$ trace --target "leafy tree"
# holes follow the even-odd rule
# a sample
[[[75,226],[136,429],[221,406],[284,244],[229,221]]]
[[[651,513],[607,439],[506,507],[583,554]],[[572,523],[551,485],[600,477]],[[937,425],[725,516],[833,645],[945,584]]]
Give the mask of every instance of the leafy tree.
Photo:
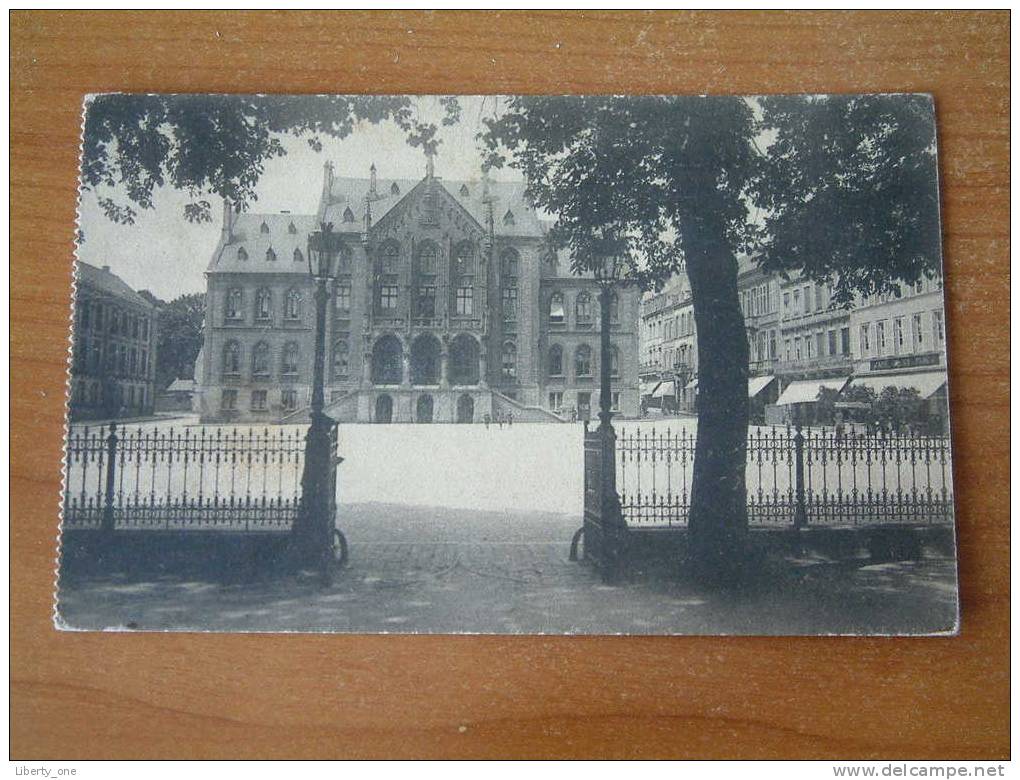
[[[175,378],[189,379],[194,378],[194,365],[203,343],[202,329],[205,311],[205,295],[198,293],[181,296],[168,303],[161,303],[158,315],[156,367],[156,387],[165,389]]]
[[[390,119],[406,133],[408,143],[434,152],[438,144],[436,124],[422,121],[410,96],[155,95],[105,94],[94,97],[87,107],[83,132],[82,177],[84,188],[94,192],[106,216],[116,222],[133,223],[140,209],[152,209],[154,190],[167,185],[186,192],[193,198],[184,208],[186,219],[202,223],[212,219],[210,196],[224,197],[244,207],[257,199],[256,186],[267,161],[287,153],[280,139],[287,134],[306,138],[313,149],[321,150],[323,137],[345,138],[359,122],[379,123]],[[460,107],[455,97],[440,98],[444,113],[441,123],[447,125],[459,121]]]
[[[592,270],[606,250],[606,239],[643,261],[632,263],[631,276],[647,287],[658,287],[682,269],[690,280],[698,335],[699,417],[690,512],[692,562],[726,580],[742,563],[747,530],[745,470],[747,415],[748,346],[737,290],[737,253],[749,250],[767,272],[833,280],[837,303],[937,272],[939,253],[933,114],[930,99],[914,96],[787,97],[750,101],[733,97],[520,97],[509,98],[502,115],[490,120],[482,136],[492,166],[510,164],[524,172],[533,201],[560,219],[549,240],[574,252],[574,271]]]
[[[832,388],[822,387],[819,392],[815,410],[815,419],[818,424],[831,425],[836,423],[837,402],[851,403],[864,403],[870,408],[862,415],[857,413],[857,417],[864,417],[858,421],[866,423],[874,422],[872,407],[876,398],[876,394],[872,388],[858,385],[852,385],[841,392]]]
[[[895,432],[901,431],[906,427],[915,426],[925,422],[922,414],[923,402],[917,389],[909,387],[886,386],[878,395],[873,407],[874,414],[876,421],[886,429]]]

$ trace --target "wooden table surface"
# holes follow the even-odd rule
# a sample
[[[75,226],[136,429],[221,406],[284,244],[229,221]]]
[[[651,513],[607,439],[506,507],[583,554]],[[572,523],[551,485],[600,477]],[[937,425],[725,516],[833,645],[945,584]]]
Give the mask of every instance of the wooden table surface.
[[[11,16],[11,754],[13,758],[161,757],[1003,757],[1008,755],[1009,471],[1009,13],[607,13],[554,12],[466,13],[13,12]],[[81,102],[84,93],[116,90],[175,92],[602,92],[717,93],[919,91],[935,93],[939,122],[963,620],[961,637],[933,639],[763,638],[618,638],[88,634],[55,632],[51,617]]]

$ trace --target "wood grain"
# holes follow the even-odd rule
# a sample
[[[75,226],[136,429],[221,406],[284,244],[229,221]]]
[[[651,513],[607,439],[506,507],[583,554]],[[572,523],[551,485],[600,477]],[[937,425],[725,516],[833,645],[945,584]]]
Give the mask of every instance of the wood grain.
[[[462,13],[14,12],[11,16],[11,434],[11,753],[14,758],[161,757],[1003,757],[1008,755],[1009,471],[1009,13]],[[963,635],[953,639],[622,638],[122,635],[57,633],[50,622],[52,567],[57,516],[79,121],[83,94],[108,90],[186,92],[650,92],[707,93],[925,91],[935,93],[940,131],[963,616]]]

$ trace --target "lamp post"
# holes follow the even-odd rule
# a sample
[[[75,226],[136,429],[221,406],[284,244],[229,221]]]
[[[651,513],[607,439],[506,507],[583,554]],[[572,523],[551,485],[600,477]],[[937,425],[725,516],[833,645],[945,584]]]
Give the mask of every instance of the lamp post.
[[[332,582],[334,563],[334,514],[335,488],[332,438],[335,422],[323,412],[324,396],[325,332],[327,304],[336,275],[339,256],[343,246],[342,236],[332,231],[332,223],[323,223],[320,230],[309,236],[307,251],[309,273],[315,284],[314,294],[316,318],[310,423],[306,439],[301,500],[298,517],[293,530],[293,546],[298,566],[316,566],[327,585]]]
[[[600,314],[600,397],[599,426],[596,432],[599,438],[600,466],[599,482],[600,486],[600,550],[597,554],[601,560],[603,578],[608,581],[616,577],[626,541],[626,528],[616,484],[615,432],[613,428],[611,354],[612,301],[615,288],[624,284],[621,278],[626,265],[627,246],[624,238],[608,237],[604,233],[595,240],[592,248],[594,277],[599,288]],[[586,542],[595,540],[586,533]]]

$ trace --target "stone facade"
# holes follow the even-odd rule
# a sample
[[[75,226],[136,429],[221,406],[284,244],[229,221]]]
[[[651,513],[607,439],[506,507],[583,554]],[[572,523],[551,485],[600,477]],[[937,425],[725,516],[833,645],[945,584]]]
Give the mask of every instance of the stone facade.
[[[71,384],[69,410],[71,420],[81,420],[144,416],[152,414],[154,408],[157,331],[157,307],[134,290],[105,266],[101,268],[79,261],[76,265],[76,285],[74,311],[72,356],[70,375]]]
[[[548,251],[545,226],[525,198],[523,184],[487,181],[449,182],[429,173],[421,180],[379,180],[373,167],[367,179],[337,177],[327,164],[317,214],[240,214],[225,205],[222,234],[207,271],[207,315],[198,400],[203,420],[271,422],[304,419],[310,401],[315,309],[306,258],[309,234],[326,221],[345,238],[339,273],[332,292],[326,329],[326,413],[345,422],[470,422],[503,413],[520,420],[559,420],[597,410],[599,332],[597,289],[594,279],[571,275],[568,259]],[[638,293],[623,289],[616,300],[613,338],[618,374],[613,386],[619,411],[626,417],[638,414],[637,361]],[[564,355],[556,373],[555,354]]]

